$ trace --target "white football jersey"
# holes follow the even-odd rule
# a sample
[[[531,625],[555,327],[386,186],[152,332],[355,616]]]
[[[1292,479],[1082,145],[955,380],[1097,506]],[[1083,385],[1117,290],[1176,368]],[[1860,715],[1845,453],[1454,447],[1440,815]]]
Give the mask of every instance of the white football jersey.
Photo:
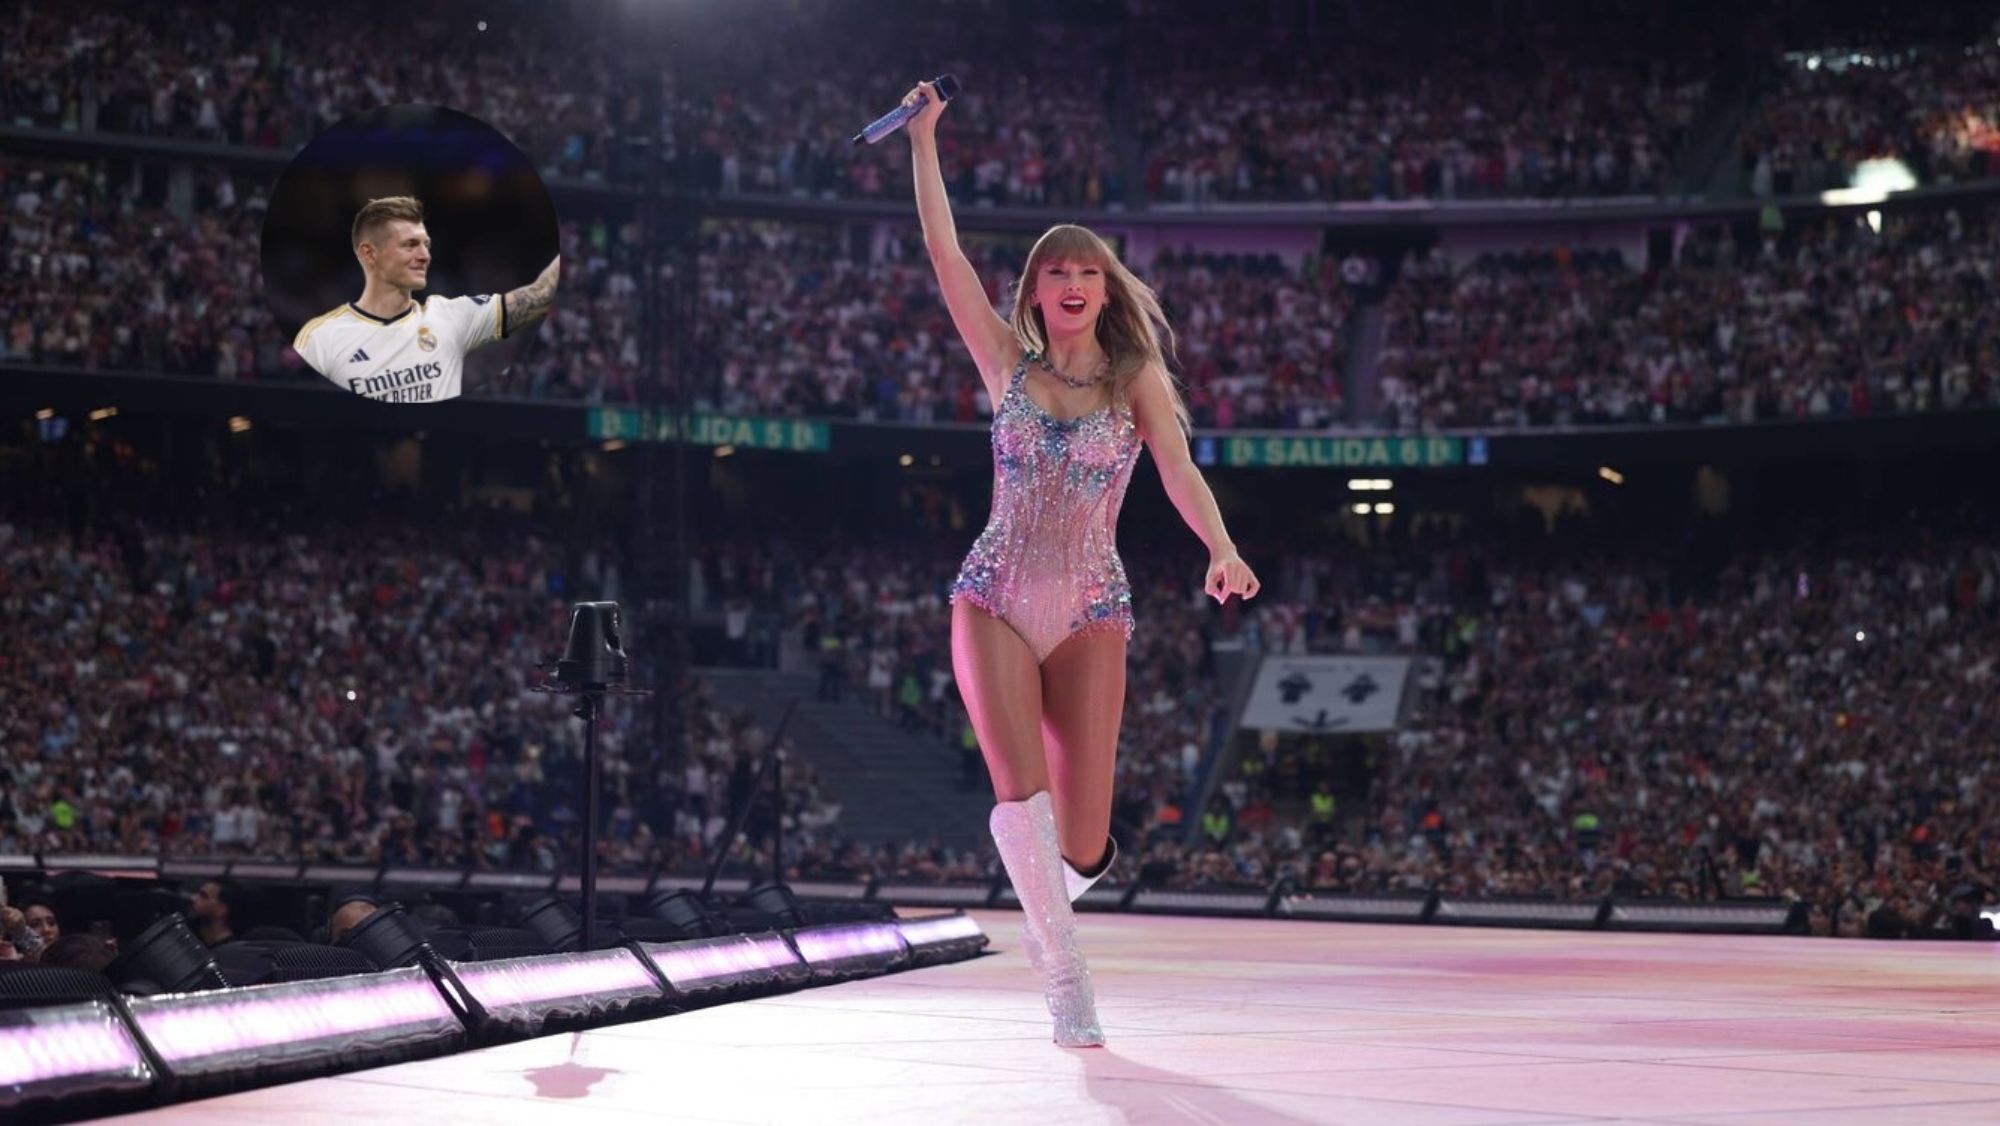
[[[347,303],[307,323],[296,336],[293,349],[318,372],[341,387],[371,399],[399,403],[444,401],[461,395],[465,353],[503,337],[503,300],[498,294],[451,298],[427,297],[393,318],[379,318]]]

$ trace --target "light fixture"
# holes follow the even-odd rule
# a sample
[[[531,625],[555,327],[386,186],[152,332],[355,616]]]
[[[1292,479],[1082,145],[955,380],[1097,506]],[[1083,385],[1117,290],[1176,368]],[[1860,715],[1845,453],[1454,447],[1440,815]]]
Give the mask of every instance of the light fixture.
[[[835,979],[884,973],[907,965],[910,955],[909,947],[895,923],[863,922],[803,928],[792,933],[791,938],[802,959],[811,967],[814,978]]]
[[[209,950],[191,930],[185,915],[173,912],[149,925],[105,972],[122,985],[139,986],[163,993],[181,993],[203,990],[227,989],[229,985]]]
[[[1804,934],[1807,930],[1808,914],[1805,904],[1790,900],[1741,900],[1721,902],[1684,902],[1677,900],[1614,900],[1609,903],[1604,925],[1606,929],[1714,933]]]
[[[914,462],[914,458],[912,454],[904,453],[898,459],[898,464],[902,467],[907,468],[912,466]]]
[[[1278,913],[1283,917],[1345,921],[1389,921],[1415,923],[1427,921],[1436,897],[1429,892],[1368,894],[1295,892],[1281,896],[1277,906]]]
[[[482,1034],[496,1031],[532,1035],[545,1031],[551,1022],[601,1018],[663,1007],[670,998],[666,977],[647,964],[631,948],[617,947],[572,953],[450,963],[456,979],[483,1010]]]
[[[1622,473],[1608,466],[1600,466],[1597,471],[1597,475],[1602,479],[1614,485],[1622,485],[1626,478]]]
[[[1359,515],[1367,515],[1371,510],[1371,505],[1364,502],[1352,504],[1351,509],[1353,513]]]
[[[743,897],[742,903],[746,906],[769,915],[776,920],[780,929],[794,929],[807,925],[802,907],[791,889],[783,883],[767,883],[754,888]]]
[[[581,915],[565,901],[552,895],[538,899],[523,911],[521,917],[522,926],[533,933],[553,951],[572,951],[578,948],[583,928]]]
[[[464,1024],[423,968],[408,968],[379,973],[211,992],[133,999],[129,1004],[135,1024],[163,1061],[178,1091],[192,1080],[206,1086],[229,1085],[358,1068],[443,1053],[459,1047],[466,1037]]]
[[[110,1109],[109,1100],[134,1097],[150,1090],[159,1077],[135,1037],[109,1001],[89,1002],[0,1010],[0,1119],[9,1120],[32,1109],[47,1117],[52,1110],[67,1120],[77,1113],[100,1113]]]
[[[1396,509],[1394,504],[1390,502],[1378,502],[1373,506],[1375,514],[1380,515],[1390,515],[1394,513]]]
[[[599,448],[604,452],[615,452],[625,448],[627,444],[623,439],[612,439],[603,442]]]
[[[1274,896],[1267,890],[1178,891],[1141,887],[1133,898],[1130,909],[1137,912],[1232,916],[1262,916],[1269,913]]]
[[[911,966],[925,966],[966,959],[976,956],[989,945],[990,940],[975,920],[960,910],[950,914],[911,919],[899,919],[894,922],[909,950]]]
[[[646,900],[643,909],[650,918],[675,926],[687,938],[702,938],[720,936],[727,933],[727,923],[706,904],[697,893],[689,889],[679,888],[657,892]]]
[[[42,408],[35,413],[35,417],[37,421],[48,421],[54,418],[57,412],[52,408]]]
[[[103,421],[117,416],[119,410],[114,406],[95,409],[89,412],[88,418],[94,422]]]
[[[427,938],[399,904],[392,903],[380,907],[357,924],[336,944],[356,951],[380,969],[402,968],[417,965],[435,955]]]
[[[237,415],[228,418],[228,427],[231,433],[243,433],[249,431],[252,427],[251,420],[246,416]]]
[[[708,995],[731,990],[757,990],[802,983],[810,978],[811,970],[781,934],[769,933],[760,935],[729,935],[663,944],[644,942],[635,944],[680,994],[688,996]]]
[[[730,457],[737,452],[736,447],[732,444],[724,444],[716,447],[714,451],[714,457],[718,459]]]
[[[1510,897],[1456,898],[1440,898],[1432,914],[1432,922],[1443,924],[1570,929],[1594,929],[1601,925],[1601,918],[1608,906],[1599,900],[1562,900]]]

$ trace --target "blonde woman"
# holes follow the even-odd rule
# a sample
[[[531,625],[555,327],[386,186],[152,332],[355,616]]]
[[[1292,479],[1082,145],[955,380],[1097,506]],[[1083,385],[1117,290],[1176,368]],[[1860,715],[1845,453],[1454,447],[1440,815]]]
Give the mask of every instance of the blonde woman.
[[[1030,252],[1008,321],[997,316],[958,241],[938,161],[935,130],[945,104],[927,82],[910,91],[905,104],[929,101],[907,127],[912,142],[916,199],[928,251],[949,311],[994,404],[992,435],[996,474],[991,517],[952,586],[953,671],[992,778],[997,802],[989,825],[1024,912],[1024,946],[1044,984],[1057,1044],[1082,1047],[1103,1044],[1087,967],[1077,945],[1071,902],[1109,868],[1117,853],[1109,832],[1116,749],[1126,683],[1126,647],[1133,628],[1130,589],[1116,549],[1116,520],[1142,443],[1150,449],[1170,500],[1211,552],[1204,590],[1215,599],[1254,596],[1260,585],[1226,532],[1212,494],[1189,457],[1186,409],[1165,364],[1172,336],[1155,294],[1092,231],[1067,224],[1050,229]]]

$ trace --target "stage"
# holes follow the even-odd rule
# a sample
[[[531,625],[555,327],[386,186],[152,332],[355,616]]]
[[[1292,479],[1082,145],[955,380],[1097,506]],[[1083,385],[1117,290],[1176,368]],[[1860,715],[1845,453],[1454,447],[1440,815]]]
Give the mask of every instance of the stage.
[[[1981,944],[1922,944],[1823,939],[1590,933],[1092,914],[1082,917],[1109,1048],[1058,1050],[1019,945],[1017,913],[977,912],[998,953],[968,962],[170,1107],[117,1120],[180,1123],[536,1124],[563,1123],[1274,1123],[1297,1122],[1507,1124],[1621,1121],[1688,1123],[1994,1123],[2000,1113],[2000,948]]]

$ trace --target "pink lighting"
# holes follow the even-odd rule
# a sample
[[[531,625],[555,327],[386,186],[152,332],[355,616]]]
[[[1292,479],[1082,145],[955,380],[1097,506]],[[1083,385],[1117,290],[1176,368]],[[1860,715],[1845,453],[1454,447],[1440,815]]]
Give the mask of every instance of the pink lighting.
[[[770,979],[780,970],[798,966],[798,957],[780,935],[771,934],[754,936],[736,935],[668,944],[643,944],[646,953],[674,986],[684,992]]]
[[[153,1075],[130,1034],[109,1006],[99,1001],[86,1004],[23,1010],[8,1016],[9,1023],[0,1026],[0,1093],[11,1088],[62,1086],[62,1081],[88,1078],[90,1088],[102,1088],[108,1080],[125,1080],[125,1085],[142,1086],[152,1083]],[[45,1095],[57,1092],[37,1089],[34,1094]]]
[[[984,937],[984,933],[975,919],[962,913],[952,915],[910,920],[898,920],[896,924],[906,942],[913,947]]]
[[[200,1063],[195,1069],[238,1066],[248,1061],[232,1058],[249,1054],[260,1064],[325,1052],[329,1040],[362,1037],[370,1046],[405,1035],[453,1035],[463,1028],[423,971],[413,968],[360,977],[136,999],[129,1005],[142,1031],[177,1073],[187,1074],[189,1061]]]
[[[879,923],[859,923],[803,929],[793,933],[793,939],[802,957],[815,967],[852,959],[881,958],[892,960],[908,951],[903,938],[896,925]]]
[[[629,950],[614,949],[575,954],[454,963],[454,971],[472,995],[489,1010],[519,1009],[558,1000],[573,1000],[607,1005],[636,1000],[658,999],[663,995],[656,980]]]

